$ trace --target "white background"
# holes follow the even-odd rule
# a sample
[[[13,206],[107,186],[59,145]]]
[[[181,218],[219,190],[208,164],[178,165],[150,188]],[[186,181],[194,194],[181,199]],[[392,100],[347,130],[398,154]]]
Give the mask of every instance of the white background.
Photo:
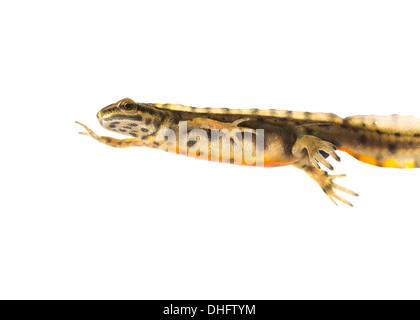
[[[348,173],[339,183],[360,193],[352,208],[332,204],[315,182],[294,167],[263,169],[210,163],[145,148],[113,149],[79,134],[75,121],[81,121],[102,135],[119,136],[100,127],[95,115],[102,107],[126,97],[142,102],[177,103],[199,107],[268,108],[331,112],[344,116],[362,114],[402,114],[420,116],[420,4],[416,1],[358,1],[53,1],[2,1],[0,11],[1,48],[0,93],[1,100],[0,298],[111,299],[204,299],[420,298],[420,246],[419,169],[401,170],[372,167],[341,153],[342,163],[334,163],[337,173]]]

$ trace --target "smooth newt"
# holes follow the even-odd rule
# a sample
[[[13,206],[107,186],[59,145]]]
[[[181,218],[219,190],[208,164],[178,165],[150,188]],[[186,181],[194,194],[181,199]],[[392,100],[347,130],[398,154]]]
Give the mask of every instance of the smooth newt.
[[[106,129],[130,136],[127,140],[97,135],[86,126],[78,122],[88,132],[81,132],[109,146],[120,148],[143,146],[162,149],[202,159],[254,166],[258,165],[256,156],[258,145],[258,138],[261,133],[263,154],[262,163],[264,167],[273,167],[291,165],[303,170],[318,183],[329,198],[335,203],[334,198],[352,207],[352,204],[335,193],[335,189],[357,197],[354,192],[335,183],[334,179],[346,175],[330,175],[320,168],[320,163],[332,171],[332,165],[325,159],[329,156],[338,161],[337,149],[346,152],[360,161],[376,166],[398,168],[420,168],[420,119],[410,116],[352,116],[343,118],[331,113],[317,113],[255,109],[197,108],[174,104],[137,103],[127,97],[98,111],[97,117],[101,125]],[[202,136],[203,131],[197,136],[195,129],[202,129],[210,136],[217,130],[221,130],[221,134],[216,136],[216,141]],[[228,151],[227,158],[222,156],[225,145],[223,138],[228,135]],[[236,158],[235,147],[241,146],[240,161]],[[168,129],[175,135],[167,136]],[[184,136],[181,129],[186,131]],[[196,147],[201,142],[200,148]]]

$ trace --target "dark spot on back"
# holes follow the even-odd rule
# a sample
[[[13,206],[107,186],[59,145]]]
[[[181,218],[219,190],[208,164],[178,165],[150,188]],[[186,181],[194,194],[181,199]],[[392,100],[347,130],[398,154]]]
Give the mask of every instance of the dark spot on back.
[[[397,137],[400,137],[402,135],[398,132],[397,132],[393,134]]]
[[[150,125],[152,121],[151,118],[147,118],[145,121],[146,126],[147,125]]]
[[[125,132],[124,133],[128,131],[124,129],[120,129],[119,131],[121,132]]]
[[[135,123],[129,123],[131,124],[127,124],[131,127],[136,127],[139,125]]]
[[[390,152],[394,152],[396,148],[397,147],[395,143],[390,143],[388,146],[388,148]]]
[[[361,136],[360,134],[359,141],[361,144],[365,144],[367,140],[367,139],[366,135],[362,134]]]
[[[141,131],[147,133],[145,132],[149,132],[149,129],[143,128],[141,128]]]
[[[123,126],[124,129],[131,130],[131,127],[127,126]]]
[[[137,137],[139,135],[135,132],[129,132],[130,135],[134,137]]]

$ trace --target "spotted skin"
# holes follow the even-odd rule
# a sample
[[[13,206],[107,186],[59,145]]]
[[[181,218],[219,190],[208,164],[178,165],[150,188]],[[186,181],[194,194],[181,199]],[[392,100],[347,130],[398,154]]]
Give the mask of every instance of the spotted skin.
[[[357,197],[354,192],[336,184],[333,180],[342,176],[329,175],[321,166],[333,171],[333,167],[327,159],[329,155],[333,160],[340,161],[337,150],[346,152],[360,161],[377,166],[395,168],[420,168],[420,119],[408,116],[354,116],[343,118],[331,113],[315,113],[277,110],[210,108],[197,108],[174,104],[137,103],[127,97],[98,111],[97,117],[101,125],[106,129],[134,137],[129,139],[118,139],[97,135],[87,127],[81,124],[87,131],[82,133],[110,146],[121,148],[136,146],[146,146],[202,159],[253,166],[257,163],[251,161],[255,153],[251,153],[249,160],[242,149],[242,162],[235,161],[233,150],[236,145],[245,149],[246,138],[255,149],[257,129],[264,130],[263,142],[264,146],[264,167],[292,165],[304,171],[317,182],[331,200],[338,200],[346,204],[352,204],[336,194],[335,189]],[[183,141],[180,131],[185,121],[188,136],[196,129],[202,129],[208,136],[215,130],[236,131],[235,135],[228,137],[229,152],[228,159],[218,156],[221,150],[219,145],[214,146],[210,142],[203,148],[199,149],[194,141]],[[175,140],[160,140],[159,133],[170,128],[175,134]],[[221,134],[216,139],[222,142],[225,137]]]

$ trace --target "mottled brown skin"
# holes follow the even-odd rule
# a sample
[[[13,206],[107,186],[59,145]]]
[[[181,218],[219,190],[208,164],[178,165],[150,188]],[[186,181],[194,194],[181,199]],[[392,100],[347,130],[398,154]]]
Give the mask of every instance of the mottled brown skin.
[[[213,129],[239,130],[240,141],[233,137],[229,141],[231,147],[230,157],[227,162],[238,164],[253,165],[252,158],[247,159],[243,150],[243,161],[239,163],[234,161],[233,148],[235,144],[244,148],[247,141],[255,148],[257,130],[264,129],[264,166],[269,167],[292,165],[303,170],[317,182],[331,200],[337,199],[349,205],[350,203],[337,195],[334,189],[356,196],[352,191],[337,185],[332,181],[338,177],[321,170],[320,163],[333,171],[332,165],[325,159],[329,156],[340,162],[336,149],[347,152],[359,160],[377,166],[400,168],[414,168],[420,166],[420,120],[413,117],[387,116],[357,116],[342,118],[330,113],[317,113],[282,111],[277,110],[194,108],[181,105],[163,104],[137,103],[127,98],[102,109],[97,116],[102,126],[106,129],[130,136],[130,139],[119,139],[98,136],[87,127],[81,124],[88,132],[82,133],[110,146],[121,148],[136,146],[144,146],[162,149],[202,159],[222,161],[222,158],[212,159],[211,155],[221,151],[221,147],[212,145],[196,150],[197,145],[191,141],[185,141],[179,130],[185,120],[188,135],[195,129],[203,129],[209,133]],[[172,129],[176,134],[176,141],[162,140],[158,135],[165,129]]]

